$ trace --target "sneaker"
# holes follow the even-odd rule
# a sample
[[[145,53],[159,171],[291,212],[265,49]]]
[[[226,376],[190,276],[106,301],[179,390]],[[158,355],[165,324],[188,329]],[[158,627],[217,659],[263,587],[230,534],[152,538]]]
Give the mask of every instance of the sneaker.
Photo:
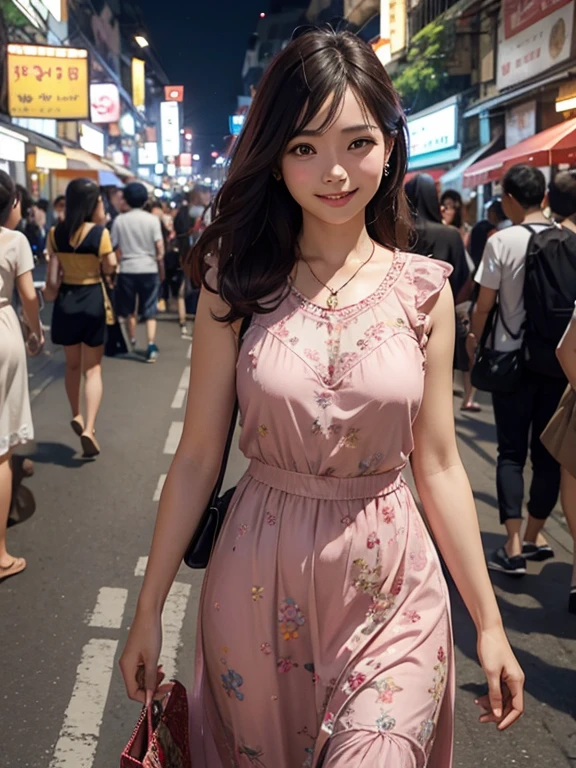
[[[137,342],[136,338],[134,337],[130,339],[130,343],[132,347],[133,350],[135,350]]]
[[[520,576],[526,574],[526,560],[524,556],[519,556],[509,557],[506,552],[505,548],[501,547],[490,556],[487,564],[489,569],[506,573],[513,576]]]
[[[156,363],[158,356],[158,347],[154,344],[149,344],[146,356],[146,363]]]
[[[539,561],[543,561],[554,558],[555,554],[552,548],[548,544],[539,546],[531,542],[523,542],[523,556],[526,560]]]
[[[183,338],[187,338],[188,336],[188,331],[187,326],[186,324],[182,324],[180,327],[181,331],[181,337]]]

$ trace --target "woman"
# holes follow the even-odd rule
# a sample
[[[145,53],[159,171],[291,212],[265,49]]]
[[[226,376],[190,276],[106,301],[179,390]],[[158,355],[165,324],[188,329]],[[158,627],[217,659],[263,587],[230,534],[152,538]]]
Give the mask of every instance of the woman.
[[[28,380],[25,349],[31,356],[39,354],[44,342],[39,313],[38,298],[34,287],[32,273],[34,262],[30,247],[24,235],[13,230],[21,220],[21,208],[14,181],[4,172],[0,170],[0,581],[22,572],[26,566],[26,559],[9,554],[6,547],[6,531],[11,502],[12,486],[11,454],[14,447],[33,439],[33,429],[28,389]],[[11,304],[15,285],[18,292],[28,333],[26,346],[17,316]]]
[[[65,386],[72,413],[71,429],[80,437],[84,458],[94,458],[101,452],[95,436],[95,424],[103,393],[101,363],[103,354],[107,317],[111,311],[101,272],[110,280],[117,267],[109,232],[104,226],[106,217],[100,189],[92,180],[80,178],[70,182],[66,191],[65,219],[50,230],[48,244],[50,258],[45,296],[48,301],[55,300],[52,321],[52,342],[64,346],[66,358]],[[80,395],[82,373],[85,379],[86,420],[81,416]]]
[[[462,371],[464,380],[464,391],[460,411],[478,412],[482,409],[474,399],[475,391],[471,383],[470,362],[465,345],[469,330],[470,299],[473,287],[471,266],[459,232],[455,227],[447,226],[443,222],[434,180],[428,174],[418,174],[406,184],[406,193],[413,212],[416,235],[412,250],[416,253],[444,261],[452,265],[453,271],[450,280],[456,307],[456,338],[454,356],[454,369]]]
[[[241,447],[252,463],[236,490],[227,519],[212,556],[201,599],[197,686],[191,723],[193,755],[199,766],[266,765],[274,768],[425,765],[446,768],[451,766],[454,662],[447,591],[437,554],[401,473],[410,456],[420,496],[443,555],[477,625],[479,654],[489,680],[490,697],[482,697],[482,720],[506,729],[522,712],[522,673],[507,641],[484,562],[472,493],[457,452],[452,415],[451,354],[454,320],[447,265],[403,252],[408,214],[402,188],[407,163],[406,122],[390,79],[371,48],[349,33],[314,30],[297,38],[279,54],[264,76],[232,158],[229,175],[216,199],[217,215],[195,248],[196,265],[203,273],[184,432],[163,491],[150,559],[129,638],[120,663],[129,696],[149,701],[156,687],[163,602],[216,480],[237,389],[243,418]],[[241,317],[254,313],[239,353],[236,339]]]
[[[459,231],[466,248],[469,248],[470,226],[464,221],[463,211],[464,209],[462,197],[458,191],[449,189],[444,191],[440,198],[440,204],[442,220],[445,225],[454,227]]]

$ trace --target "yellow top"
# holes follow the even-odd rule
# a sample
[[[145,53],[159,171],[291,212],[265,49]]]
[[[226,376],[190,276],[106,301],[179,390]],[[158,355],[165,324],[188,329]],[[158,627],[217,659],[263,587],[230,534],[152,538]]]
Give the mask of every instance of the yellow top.
[[[113,252],[110,234],[106,228],[94,225],[84,225],[73,237],[68,250],[63,251],[58,249],[55,237],[55,227],[50,228],[48,243],[50,252],[58,258],[63,271],[62,283],[72,285],[89,285],[101,283],[101,262],[103,258]]]

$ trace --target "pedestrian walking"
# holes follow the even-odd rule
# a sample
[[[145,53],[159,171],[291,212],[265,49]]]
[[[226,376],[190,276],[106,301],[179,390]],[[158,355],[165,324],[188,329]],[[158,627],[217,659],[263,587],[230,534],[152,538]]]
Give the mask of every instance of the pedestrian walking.
[[[454,316],[448,264],[405,252],[408,213],[402,187],[407,164],[406,121],[389,77],[371,47],[350,34],[314,29],[292,41],[273,61],[259,87],[215,206],[218,214],[195,248],[195,263],[203,275],[191,367],[190,393],[182,438],[166,480],[146,576],[120,664],[129,696],[143,702],[156,689],[162,606],[217,477],[237,389],[243,421],[241,448],[251,463],[236,490],[205,579],[199,617],[197,681],[192,717],[192,753],[198,765],[213,768],[243,762],[285,768],[296,766],[452,766],[454,663],[448,595],[438,556],[401,472],[409,457],[432,530],[478,629],[478,650],[490,684],[481,720],[506,728],[522,714],[522,675],[506,638],[484,562],[471,489],[457,452],[453,420],[451,372]],[[249,315],[253,318],[238,350],[239,327]]]
[[[465,220],[465,212],[464,205],[461,194],[455,190],[448,189],[443,192],[440,198],[440,204],[442,220],[445,225],[455,227],[460,233],[466,249],[469,247],[469,240],[471,228]]]
[[[560,498],[564,514],[573,539],[573,566],[570,585],[568,608],[570,612],[576,614],[576,308],[558,347],[557,356],[568,383],[557,410],[541,436],[542,442],[561,466]],[[548,192],[548,203],[553,215],[562,222],[562,227],[574,235],[574,249],[576,254],[576,170],[558,173],[550,184]],[[574,291],[576,296],[576,270],[573,274]],[[569,275],[567,270],[563,276]]]
[[[72,414],[71,428],[80,437],[84,458],[93,458],[100,454],[100,447],[95,435],[95,425],[103,394],[102,363],[107,322],[113,321],[109,298],[103,279],[111,280],[118,266],[108,231],[105,226],[105,213],[100,187],[89,179],[80,178],[70,182],[66,191],[66,210],[64,220],[50,230],[48,240],[50,257],[45,295],[47,301],[55,300],[52,319],[52,342],[63,346],[66,358],[65,387]],[[82,377],[84,377],[85,419],[80,402]]]
[[[488,567],[512,575],[526,574],[526,559],[545,560],[554,554],[543,534],[543,528],[558,499],[560,480],[560,467],[540,442],[540,435],[554,413],[566,385],[564,378],[533,370],[522,363],[520,378],[511,391],[493,391],[492,396],[498,441],[497,490],[500,520],[507,530],[507,543],[489,555]],[[527,315],[524,298],[527,251],[533,236],[550,227],[550,223],[541,212],[547,185],[540,169],[518,164],[507,172],[503,180],[503,207],[514,226],[499,231],[488,240],[483,257],[475,278],[480,288],[472,319],[472,330],[469,340],[469,353],[473,354],[487,322],[494,328],[494,348],[497,352],[516,354],[522,359]],[[523,471],[530,448],[533,474],[527,506],[528,521],[522,537],[522,515],[524,496]],[[546,310],[552,317],[553,308]]]
[[[129,336],[134,348],[136,344],[137,302],[139,314],[146,323],[147,343],[146,362],[155,363],[158,356],[158,349],[155,343],[157,327],[157,307],[160,284],[165,280],[164,255],[164,243],[160,219],[143,209],[147,201],[147,191],[143,184],[134,182],[127,185],[124,190],[124,201],[131,210],[116,217],[112,226],[112,241],[118,257],[119,273],[116,291],[117,313],[122,320],[128,320]]]
[[[418,174],[406,184],[406,193],[413,213],[416,235],[411,249],[416,253],[446,262],[453,267],[450,279],[456,310],[456,335],[453,365],[455,370],[463,372],[464,388],[460,411],[478,412],[482,409],[474,399],[475,392],[470,379],[470,361],[465,348],[469,327],[470,300],[473,286],[472,277],[473,266],[467,255],[459,228],[443,224],[441,209],[433,177],[426,174]]]
[[[31,250],[26,237],[18,231],[13,231],[21,219],[20,203],[15,184],[6,172],[0,171],[0,581],[22,572],[26,567],[26,559],[8,554],[6,538],[7,522],[11,507],[13,482],[11,458],[13,449],[17,446],[33,439],[33,428],[28,388],[26,352],[33,357],[41,351],[44,341],[39,314],[39,304],[32,277],[34,262]],[[20,298],[28,338],[25,344],[18,318],[11,304],[15,286]]]

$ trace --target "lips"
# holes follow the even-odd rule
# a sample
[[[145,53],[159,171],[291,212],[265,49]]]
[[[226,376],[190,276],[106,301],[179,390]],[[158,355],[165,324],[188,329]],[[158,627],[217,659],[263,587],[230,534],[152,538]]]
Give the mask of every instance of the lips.
[[[351,200],[358,190],[356,188],[355,190],[327,195],[316,195],[316,197],[324,202],[329,205],[335,207],[339,207],[347,204]]]

